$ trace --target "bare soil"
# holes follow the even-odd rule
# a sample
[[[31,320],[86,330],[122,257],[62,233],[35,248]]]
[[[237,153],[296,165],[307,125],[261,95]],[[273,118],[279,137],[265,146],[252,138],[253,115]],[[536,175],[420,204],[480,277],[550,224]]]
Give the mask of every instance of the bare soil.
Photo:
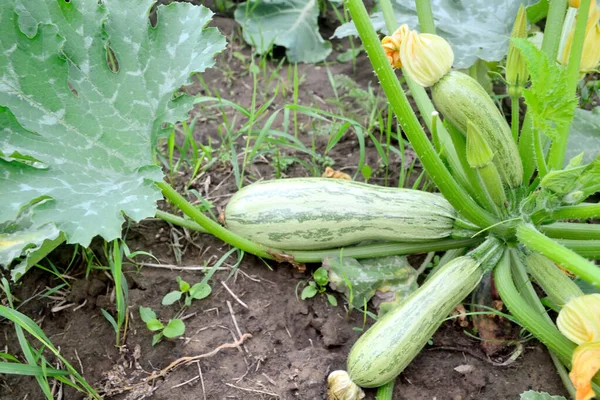
[[[246,254],[233,276],[229,276],[237,260],[234,252],[210,281],[214,291],[208,298],[194,302],[185,314],[186,336],[151,346],[152,335],[138,316],[139,306],[152,307],[165,322],[178,311],[178,306],[161,306],[161,299],[167,292],[177,289],[176,276],[194,284],[203,278],[202,266],[212,266],[230,247],[208,235],[192,233],[157,220],[147,220],[130,226],[125,235],[129,249],[152,252],[162,267],[128,265],[126,274],[129,286],[129,327],[124,347],[116,348],[114,332],[99,310],[114,310],[113,286],[106,273],[97,270],[85,278],[85,261],[78,255],[66,278],[70,286],[51,298],[36,297],[22,306],[19,310],[37,321],[65,357],[97,388],[106,392],[106,399],[135,399],[150,398],[158,400],[189,399],[325,399],[327,373],[345,367],[345,359],[363,324],[363,314],[355,311],[348,315],[339,296],[337,308],[329,305],[323,295],[302,302],[298,296],[314,265],[302,274],[289,265],[267,262]],[[482,350],[481,343],[464,332],[473,333],[473,326],[462,327],[455,322],[446,322],[424,349],[396,381],[394,399],[518,399],[521,392],[531,389],[566,395],[545,348],[533,339],[523,343],[523,353],[513,362],[505,366],[496,365],[507,360],[516,348],[511,344],[490,359]],[[244,62],[233,56],[236,51],[250,59],[251,53],[241,42],[237,28],[231,19],[217,18],[214,22],[227,36],[231,45],[218,59],[217,67],[202,75],[210,90],[217,89],[222,97],[250,106],[253,80]],[[326,99],[334,97],[326,71],[350,76],[364,88],[376,83],[367,58],[361,54],[353,68],[352,63],[333,63],[327,66],[301,65],[298,72],[304,78],[300,87],[300,104],[328,107]],[[218,163],[207,172],[198,177],[191,186],[221,209],[236,188],[230,163]],[[41,399],[42,395],[34,378],[19,376],[0,376],[0,399]],[[53,287],[62,282],[47,272],[32,270],[12,289],[20,300],[28,299],[47,287]],[[337,169],[354,174],[357,164],[357,141],[349,134],[330,153]],[[241,335],[246,335],[242,345],[226,347],[215,354],[174,370],[149,384],[136,385],[143,379],[181,357],[207,354],[222,345],[239,341]],[[218,144],[218,117],[202,114],[194,133],[199,142],[206,143],[209,137]],[[0,320],[0,351],[21,355],[13,327]],[[257,160],[250,169],[250,181],[275,176],[268,159]],[[70,263],[73,249],[65,245],[51,256],[55,265],[61,269]],[[286,171],[286,176],[307,176],[312,173],[296,164]],[[367,164],[376,166],[379,158],[372,144],[367,148]],[[392,159],[390,186],[398,179],[400,161]],[[62,399],[83,399],[81,394],[65,389]],[[312,125],[305,117],[301,122],[301,132],[305,138]],[[203,93],[203,85],[197,84],[187,89],[191,94]],[[174,179],[180,190],[188,177],[184,173]],[[519,340],[519,328],[512,327],[509,339]],[[327,142],[319,138],[316,151],[323,152]],[[71,307],[56,311],[62,300]],[[270,109],[280,108],[284,103],[278,99]],[[383,183],[377,171],[372,183]],[[375,393],[370,389],[366,399],[375,399]],[[147,263],[158,263],[153,259],[140,257]]]

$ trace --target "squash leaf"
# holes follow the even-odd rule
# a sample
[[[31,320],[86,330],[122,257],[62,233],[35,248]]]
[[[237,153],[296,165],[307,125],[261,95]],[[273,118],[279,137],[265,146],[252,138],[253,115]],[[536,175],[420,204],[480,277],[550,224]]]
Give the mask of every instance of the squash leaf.
[[[513,43],[521,52],[527,63],[531,78],[531,86],[523,91],[523,96],[528,107],[528,115],[532,115],[533,127],[552,139],[556,138],[558,127],[571,123],[577,103],[577,97],[567,89],[566,80],[566,69],[547,57],[548,56],[526,39],[513,39]]]
[[[520,396],[520,400],[566,400],[566,398],[562,396],[553,396],[545,392],[536,392],[532,390],[524,392]]]
[[[294,63],[302,62],[307,63],[314,63],[322,61],[331,53],[331,44],[322,38],[318,29],[318,23],[319,9],[317,0],[251,0],[238,6],[234,14],[235,20],[242,26],[244,40],[249,44],[255,47],[257,52],[261,54],[268,52],[274,45],[282,46],[287,49],[286,54],[289,62]]]
[[[576,109],[570,130],[565,159],[570,159],[583,152],[584,153],[583,162],[591,162],[600,152],[600,107],[597,107],[590,111],[581,109]]]
[[[3,0],[0,4],[0,205],[0,228],[14,227],[21,215],[27,212],[29,220],[27,230],[47,230],[53,234],[63,232],[68,242],[88,245],[93,236],[100,235],[107,240],[120,237],[124,213],[136,221],[153,215],[161,195],[153,182],[162,179],[162,173],[153,161],[154,146],[167,127],[186,117],[194,99],[188,96],[174,96],[175,91],[188,82],[192,73],[203,71],[214,64],[213,56],[224,48],[225,41],[215,28],[205,29],[213,14],[206,8],[189,4],[159,5],[156,10],[157,24],[152,26],[149,17],[154,1],[87,0],[59,1],[31,0]],[[24,241],[21,249],[40,246],[38,240]],[[9,256],[0,257],[4,265],[16,254],[14,248]]]

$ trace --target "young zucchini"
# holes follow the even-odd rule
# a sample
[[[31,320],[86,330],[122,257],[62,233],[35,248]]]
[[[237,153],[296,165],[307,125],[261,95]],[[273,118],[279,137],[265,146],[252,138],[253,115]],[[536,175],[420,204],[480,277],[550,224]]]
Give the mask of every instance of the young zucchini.
[[[438,270],[426,283],[405,300],[396,308],[387,313],[359,338],[350,351],[347,363],[349,379],[356,385],[369,388],[378,387],[394,379],[414,358],[431,337],[445,318],[477,285],[488,268],[496,263],[500,254],[501,245],[496,239],[490,238],[478,248],[467,255],[451,261]],[[330,399],[354,399],[331,392],[336,382],[330,382]],[[335,376],[344,377],[343,373],[337,371]]]
[[[434,240],[448,237],[453,234],[456,212],[449,202],[440,195],[413,190],[384,187],[336,179],[312,178],[295,178],[291,179],[258,182],[243,188],[232,197],[225,210],[225,225],[234,233],[266,246],[282,249],[296,250],[333,248],[357,243],[365,240],[414,241]]]

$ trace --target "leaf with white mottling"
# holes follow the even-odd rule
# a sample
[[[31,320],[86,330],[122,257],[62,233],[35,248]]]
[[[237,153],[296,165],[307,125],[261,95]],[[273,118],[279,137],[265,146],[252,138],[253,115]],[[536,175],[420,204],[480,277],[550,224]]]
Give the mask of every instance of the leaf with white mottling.
[[[597,107],[590,111],[581,109],[575,109],[575,113],[570,130],[565,160],[566,164],[572,158],[581,153],[584,152],[583,162],[586,163],[590,162],[600,154],[600,107]]]
[[[461,69],[468,68],[479,59],[487,61],[498,61],[503,59],[508,52],[509,39],[517,12],[521,4],[530,5],[537,0],[505,0],[500,4],[496,2],[487,0],[431,0],[437,34],[443,37],[450,43],[455,55],[454,67]],[[418,29],[418,21],[415,0],[396,0],[392,2],[398,24],[408,24],[411,29]],[[340,26],[334,33],[334,37],[341,38],[357,34],[353,21]],[[371,15],[371,20],[376,30],[389,35],[382,13],[378,11]]]
[[[323,39],[318,30],[318,20],[319,12],[317,0],[252,0],[238,6],[235,12],[235,20],[243,27],[243,36],[246,42],[256,47],[256,50],[260,55],[270,50],[273,45],[283,46],[287,49],[286,54],[290,62],[295,63],[299,62],[312,63],[323,61],[331,52],[331,44]]]
[[[531,390],[525,392],[520,395],[520,400],[566,400],[566,398],[565,397],[556,395],[556,396],[551,395],[545,392],[536,392]]]
[[[153,148],[164,127],[185,118],[193,103],[187,96],[174,97],[174,93],[183,85],[189,83],[191,74],[203,71],[214,64],[213,56],[224,48],[225,41],[215,28],[205,28],[212,14],[206,7],[180,3],[157,7],[157,25],[153,28],[148,17],[154,0],[104,0],[100,3],[96,0],[49,1],[41,0],[2,0],[0,4],[0,205],[0,224],[10,224],[32,203],[44,198],[31,212],[32,227],[53,226],[65,233],[68,242],[88,245],[92,237],[100,235],[109,241],[120,236],[124,213],[136,221],[154,215],[157,200],[162,197],[153,182],[163,179],[161,171],[153,162]],[[118,71],[112,72],[107,63],[107,45],[118,61]]]

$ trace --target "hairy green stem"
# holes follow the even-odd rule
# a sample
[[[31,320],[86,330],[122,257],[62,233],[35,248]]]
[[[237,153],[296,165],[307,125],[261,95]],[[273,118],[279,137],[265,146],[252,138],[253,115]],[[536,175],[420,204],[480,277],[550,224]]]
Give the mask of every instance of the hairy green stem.
[[[420,30],[423,34],[424,33],[436,34],[436,30],[430,0],[416,0],[416,7]]]
[[[481,227],[488,227],[497,223],[497,219],[490,213],[480,207],[458,183],[452,176],[445,166],[430,142],[411,108],[407,98],[386,57],[377,35],[372,25],[367,12],[361,0],[346,0],[345,3],[351,15],[364,46],[391,106],[425,169],[435,184],[450,203],[467,219]],[[502,234],[508,234],[508,228],[501,224],[491,228],[496,232]]]
[[[594,240],[600,240],[600,225],[596,224],[572,223],[562,222],[559,222],[548,225],[543,225],[537,228],[538,230],[550,238],[565,239]]]
[[[519,254],[516,249],[510,249],[511,264],[514,281],[520,293],[526,301],[538,311],[550,325],[554,323],[547,313],[536,292],[528,276],[526,267],[521,261]],[[549,350],[550,355],[564,386],[570,394],[574,394],[575,390],[569,378],[568,373],[557,355],[553,351]]]
[[[586,203],[582,203],[574,206],[564,206],[552,211],[541,210],[535,213],[531,217],[533,224],[537,224],[547,220],[551,220],[555,221],[560,220],[566,220],[575,219],[580,220],[584,219],[600,218],[600,204]]]
[[[520,113],[519,106],[520,96],[511,96],[511,127],[513,139],[515,143],[519,143],[519,123],[520,125],[519,114]]]
[[[600,260],[600,240],[576,240],[556,239],[556,242],[575,252],[576,253],[585,258],[595,260]]]
[[[494,270],[494,276],[496,287],[504,303],[513,316],[520,322],[522,326],[530,332],[559,357],[561,362],[570,368],[572,353],[576,345],[564,337],[553,324],[551,324],[522,297],[516,287],[511,274],[511,261],[509,252],[507,250]]]
[[[556,60],[561,36],[563,23],[567,8],[567,0],[551,0],[550,3],[545,26],[543,42],[542,43],[542,51],[544,51],[550,60]]]
[[[581,0],[578,12],[573,39],[572,39],[567,68],[567,85],[568,93],[574,93],[576,92],[580,74],[579,68],[583,49],[583,43],[589,10],[590,0]],[[570,127],[570,123],[563,123],[558,126],[558,135],[551,145],[548,157],[548,165],[550,169],[557,170],[562,169],[564,161],[569,133]]]
[[[392,35],[396,30],[398,26],[392,4],[390,0],[379,0],[379,6],[383,14],[384,19],[389,35]]]
[[[197,223],[191,220],[187,219],[162,211],[158,210],[155,215],[157,219],[158,218],[170,223],[174,225],[180,226],[188,229],[204,233],[207,233],[207,230]]]
[[[562,266],[571,272],[597,287],[600,287],[600,269],[595,265],[578,254],[561,245],[554,240],[539,232],[534,226],[523,223],[518,226],[516,231],[518,240],[530,249],[543,255]]]
[[[393,400],[393,392],[395,381],[395,379],[378,388],[377,389],[375,400]]]
[[[526,185],[531,180],[536,168],[536,158],[531,155],[535,154],[534,133],[533,123],[530,115],[526,113],[524,119],[523,125],[521,130],[518,144],[520,157],[523,164],[523,181]]]

